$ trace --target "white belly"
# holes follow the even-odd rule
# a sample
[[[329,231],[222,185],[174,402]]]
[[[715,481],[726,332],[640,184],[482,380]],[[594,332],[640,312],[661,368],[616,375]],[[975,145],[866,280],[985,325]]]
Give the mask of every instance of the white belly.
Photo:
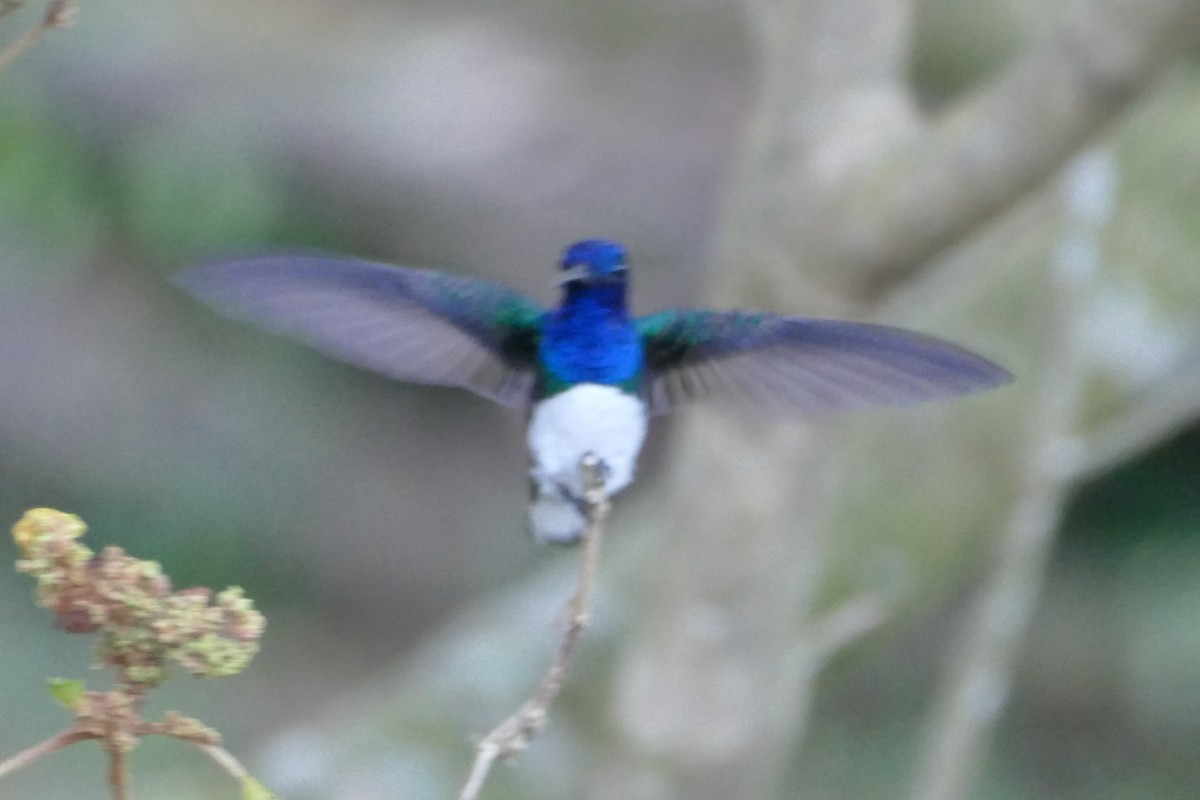
[[[637,457],[646,434],[646,413],[643,401],[614,387],[595,384],[581,384],[537,404],[532,414],[528,431],[528,441],[533,463],[530,474],[543,494],[564,493],[578,500],[584,493],[578,464],[584,455],[591,453],[599,459],[606,471],[605,489],[610,496],[623,489],[633,478]]]

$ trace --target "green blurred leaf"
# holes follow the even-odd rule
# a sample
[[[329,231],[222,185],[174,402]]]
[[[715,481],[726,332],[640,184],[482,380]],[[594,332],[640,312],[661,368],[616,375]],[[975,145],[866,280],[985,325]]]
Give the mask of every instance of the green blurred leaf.
[[[271,792],[260,782],[251,776],[246,776],[242,781],[242,796],[243,800],[280,800],[277,796]]]
[[[55,123],[34,99],[22,101],[7,97],[0,99],[0,254],[0,287],[18,288],[64,277],[89,259],[105,223],[95,184],[95,170],[83,142],[70,135],[60,123]]]
[[[85,691],[85,686],[83,682],[78,680],[61,678],[49,678],[48,683],[48,688],[51,695],[58,703],[70,710],[74,710]]]
[[[210,252],[259,246],[271,240],[283,226],[287,208],[287,190],[279,170],[265,158],[227,137],[223,140],[198,140],[181,124],[128,142],[122,159],[121,172],[125,229],[158,260],[171,265]]]

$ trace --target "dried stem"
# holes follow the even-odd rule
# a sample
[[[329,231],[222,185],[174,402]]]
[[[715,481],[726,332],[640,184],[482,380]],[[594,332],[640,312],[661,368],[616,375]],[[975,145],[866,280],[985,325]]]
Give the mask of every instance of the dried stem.
[[[25,767],[41,758],[78,742],[99,738],[94,733],[72,729],[60,733],[37,744],[0,762],[0,778]]]
[[[0,72],[4,71],[18,58],[35,45],[51,30],[68,26],[73,23],[77,10],[73,0],[52,0],[39,23],[0,51]],[[18,7],[20,3],[8,2],[0,10],[0,15],[6,14]]]
[[[460,794],[460,800],[476,800],[495,762],[511,757],[525,748],[546,723],[549,709],[559,693],[564,682],[569,662],[582,633],[589,623],[591,595],[595,582],[601,536],[609,510],[609,503],[604,491],[601,466],[596,458],[590,454],[581,459],[580,469],[585,489],[583,498],[587,521],[581,544],[581,558],[576,590],[566,605],[567,626],[550,665],[532,696],[477,744],[475,760],[468,778]]]
[[[234,778],[240,781],[248,777],[250,773],[243,764],[224,748],[220,745],[206,744],[192,742],[200,749]]]
[[[108,747],[109,759],[109,781],[115,800],[128,800],[129,794],[129,780],[127,752],[124,748],[117,744],[112,744]]]
[[[218,677],[239,672],[255,654],[266,621],[237,586],[215,594],[203,586],[175,591],[158,563],[132,558],[113,545],[98,554],[79,541],[88,529],[81,518],[48,507],[29,509],[11,529],[22,556],[16,570],[36,577],[38,604],[53,611],[61,628],[83,634],[105,632],[95,658],[98,664],[116,669],[115,687],[108,691],[85,691],[81,681],[51,680],[51,694],[76,717],[73,728],[0,763],[1,777],[67,745],[86,740],[99,741],[108,755],[108,783],[116,800],[130,797],[129,755],[144,736],[165,735],[196,745],[244,784],[249,777],[244,767],[220,746],[220,733],[195,719],[171,711],[153,723],[142,718],[146,695],[167,677],[170,661],[197,676]]]
[[[105,741],[105,736],[95,731],[77,727],[60,733],[0,762],[0,778],[17,771],[50,754],[82,741],[103,741],[109,753],[109,780],[115,798],[122,800],[128,797],[129,790],[127,748],[114,741]],[[180,728],[178,722],[179,718],[168,715],[168,721],[152,723],[148,722],[138,725],[136,731],[137,736],[154,735],[169,736],[194,745],[219,765],[233,778],[240,781],[248,778],[250,774],[246,767],[226,749],[211,740],[217,735],[204,729],[191,734]],[[193,720],[184,720],[187,724],[199,727]]]

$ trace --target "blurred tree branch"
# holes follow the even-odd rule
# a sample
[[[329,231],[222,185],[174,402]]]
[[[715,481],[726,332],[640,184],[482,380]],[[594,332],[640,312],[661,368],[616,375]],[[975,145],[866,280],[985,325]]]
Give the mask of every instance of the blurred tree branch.
[[[1195,45],[1200,34],[1200,5],[1190,0],[1094,0],[1072,2],[1057,29],[979,92],[969,96],[862,168],[820,199],[821,212],[794,219],[792,239],[796,252],[805,252],[814,269],[855,297],[880,298],[894,285],[914,276],[928,259],[1039,184],[1126,107],[1168,66]],[[866,236],[861,220],[871,220]]]
[[[70,26],[74,21],[78,10],[73,0],[52,0],[38,24],[5,47],[0,52],[0,74],[4,71],[18,58],[34,46],[51,30]],[[9,1],[0,7],[0,18],[20,7],[23,3]]]
[[[1012,668],[1041,593],[1048,562],[1065,503],[1077,477],[1077,465],[1071,457],[1084,380],[1087,373],[1083,324],[1101,266],[1100,240],[1114,204],[1115,181],[1104,177],[1116,171],[1110,152],[1096,151],[1082,157],[1067,174],[1064,183],[1068,213],[1060,251],[1052,272],[1052,327],[1030,411],[1023,472],[1019,489],[1000,533],[994,565],[950,652],[948,675],[931,720],[925,756],[918,769],[912,800],[956,800],[967,795],[985,751],[988,737],[1007,702]],[[1088,198],[1098,190],[1105,198]]]

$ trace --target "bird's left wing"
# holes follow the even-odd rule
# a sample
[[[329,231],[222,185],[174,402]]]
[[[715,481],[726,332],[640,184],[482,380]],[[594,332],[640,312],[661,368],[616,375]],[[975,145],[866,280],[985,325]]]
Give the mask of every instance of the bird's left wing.
[[[644,342],[647,374],[643,392],[651,414],[661,414],[694,400],[705,398],[742,398],[765,410],[804,413],[885,405],[904,405],[985,389],[1009,382],[1013,377],[1000,366],[947,342],[907,330],[859,322],[793,317],[745,311],[668,310],[639,319],[637,325]]]
[[[231,316],[256,322],[270,329],[293,336],[330,355],[391,377],[414,382],[466,388],[508,407],[521,408],[529,403],[534,380],[534,366],[541,309],[532,300],[495,284],[437,272],[396,267],[380,263],[311,256],[268,256],[203,264],[185,271],[177,281],[189,292]]]

